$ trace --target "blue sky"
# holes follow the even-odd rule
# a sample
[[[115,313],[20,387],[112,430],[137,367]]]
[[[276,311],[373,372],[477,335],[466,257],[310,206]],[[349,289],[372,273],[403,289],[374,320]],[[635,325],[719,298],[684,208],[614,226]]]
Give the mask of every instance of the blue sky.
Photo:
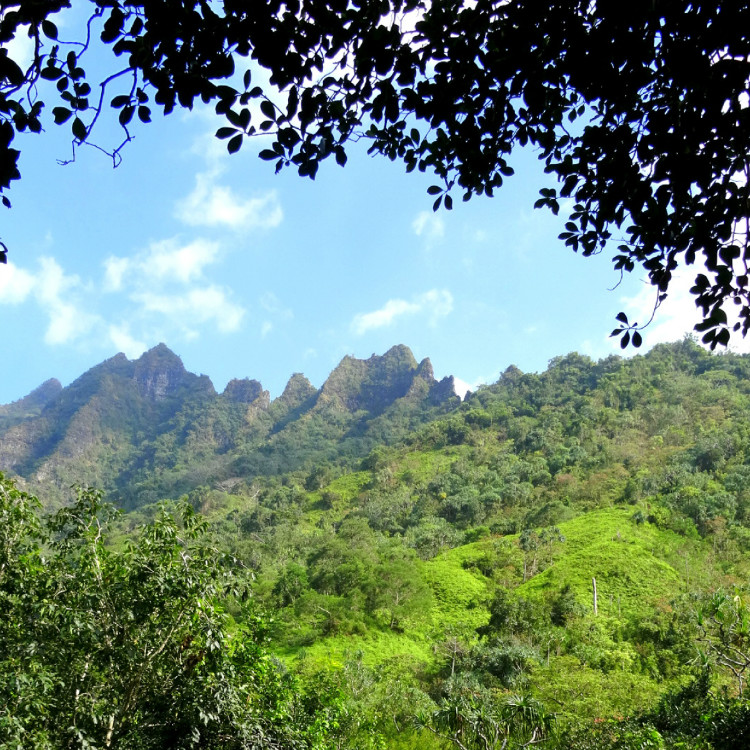
[[[550,358],[574,350],[598,358],[619,350],[617,341],[607,338],[621,309],[640,322],[649,317],[654,294],[637,273],[613,290],[618,280],[607,257],[581,259],[556,239],[563,220],[532,206],[546,180],[532,152],[516,156],[516,174],[494,198],[455,204],[454,211],[433,213],[426,188],[435,181],[425,174],[406,175],[401,164],[367,156],[363,144],[350,148],[347,167],[324,164],[314,182],[288,171],[278,175],[255,155],[264,144],[246,142],[239,154],[229,156],[212,134],[223,123],[208,111],[178,112],[137,129],[118,169],[96,149],[81,149],[74,165],[57,164],[71,153],[67,130],[50,124],[43,135],[20,137],[22,179],[10,192],[13,210],[3,211],[0,235],[11,251],[9,267],[0,267],[0,299],[4,344],[0,404],[15,400],[51,376],[67,384],[88,368],[122,350],[132,359],[161,340],[180,355],[188,369],[209,375],[220,391],[231,377],[254,377],[276,398],[293,372],[304,372],[317,387],[346,353],[365,358],[401,342],[411,347],[417,359],[430,356],[438,378],[450,373],[472,385],[492,381],[511,363],[528,372],[544,369]],[[681,337],[697,320],[684,278],[645,335],[645,346]],[[96,135],[102,143],[115,138],[105,122]]]

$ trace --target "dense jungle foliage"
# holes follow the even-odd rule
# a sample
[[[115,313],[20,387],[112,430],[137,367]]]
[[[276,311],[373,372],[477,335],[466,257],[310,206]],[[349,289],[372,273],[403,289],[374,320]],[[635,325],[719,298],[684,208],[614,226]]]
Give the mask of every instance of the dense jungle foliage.
[[[57,747],[142,747],[126,737],[181,730],[172,747],[219,747],[231,734],[237,747],[422,748],[426,750],[512,748],[743,748],[750,745],[750,709],[745,688],[750,652],[750,356],[710,354],[688,339],[627,360],[612,356],[597,363],[576,353],[553,359],[545,373],[526,374],[510,366],[496,384],[481,388],[462,403],[443,401],[421,420],[415,410],[378,405],[383,438],[364,456],[335,450],[349,439],[331,428],[313,443],[300,439],[286,471],[281,457],[274,473],[217,474],[186,492],[175,507],[147,503],[116,517],[87,489],[71,507],[45,514],[9,480],[3,481],[0,592],[7,617],[0,625],[2,672],[13,676],[0,697],[0,744],[24,747],[21,731]],[[151,490],[169,498],[170,479],[160,490],[155,470]],[[126,712],[124,705],[134,673],[138,687]]]

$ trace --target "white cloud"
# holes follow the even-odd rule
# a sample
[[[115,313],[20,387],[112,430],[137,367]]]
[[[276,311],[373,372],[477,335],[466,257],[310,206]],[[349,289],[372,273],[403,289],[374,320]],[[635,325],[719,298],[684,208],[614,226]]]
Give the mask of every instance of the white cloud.
[[[35,273],[9,263],[0,269],[0,303],[18,305],[32,299],[49,319],[44,336],[45,342],[52,345],[66,344],[78,339],[91,330],[101,319],[88,311],[89,305],[87,298],[89,290],[85,288],[78,276],[66,274],[54,258],[42,257]]]
[[[104,261],[105,272],[104,285],[104,291],[111,292],[119,291],[122,287],[123,279],[131,264],[131,259],[111,256]]]
[[[459,397],[462,401],[466,396],[467,392],[475,390],[474,386],[454,376],[453,378],[454,384],[454,391]]]
[[[368,331],[389,326],[399,318],[421,314],[426,314],[429,318],[431,324],[435,324],[439,318],[447,316],[453,310],[453,297],[449,291],[434,289],[415,297],[410,301],[399,299],[388,300],[382,308],[371,312],[357,314],[352,321],[351,330],[358,335],[362,335]]]
[[[5,265],[0,267],[0,304],[19,304],[25,301],[32,290],[35,281],[33,275],[10,262]]]
[[[263,294],[259,301],[261,306],[265,311],[282,319],[290,319],[294,316],[292,310],[284,306],[274,293],[269,291]]]
[[[450,314],[453,309],[453,298],[451,294],[448,290],[441,290],[433,289],[420,296],[417,298],[418,304],[428,312],[430,316],[432,324],[436,323],[438,318],[444,317]]]
[[[219,252],[218,243],[199,238],[183,245],[175,237],[153,243],[145,250],[129,258],[111,256],[104,261],[104,290],[110,292],[122,291],[125,286],[153,286],[154,282],[160,282],[188,284],[202,277],[204,269],[217,261]]]
[[[216,259],[218,252],[218,244],[199,238],[188,244],[180,246],[173,238],[152,244],[149,254],[143,261],[147,274],[162,279],[172,279],[186,284],[201,276],[205,266],[212,264]]]
[[[428,241],[436,241],[442,239],[445,233],[445,225],[443,219],[433,212],[427,211],[422,211],[417,216],[412,223],[412,229],[417,236],[423,237]]]
[[[195,340],[200,334],[202,328],[210,327],[221,333],[232,333],[239,329],[245,314],[244,308],[231,300],[231,292],[205,278],[207,269],[219,260],[220,244],[198,237],[187,243],[181,243],[175,237],[154,243],[129,259],[109,258],[105,264],[105,284],[110,281],[110,286],[126,296],[129,302],[135,304],[130,320],[139,329],[138,338],[152,341],[158,338],[166,338],[171,330],[188,340]],[[133,339],[133,349],[139,341]]]
[[[410,303],[404,300],[395,299],[387,301],[385,305],[380,309],[369,313],[359,314],[356,316],[352,324],[353,331],[360,335],[371,329],[375,329],[391,325],[397,317],[416,313],[420,311],[419,306],[415,303]]]
[[[275,327],[277,323],[290,320],[294,317],[292,310],[286,307],[276,296],[273,292],[267,291],[259,298],[259,306],[267,315],[261,326],[260,333],[261,338],[266,338]]]
[[[185,293],[171,294],[158,293],[151,290],[137,292],[132,295],[133,301],[137,302],[142,312],[158,314],[161,318],[165,318],[181,329],[185,337],[194,338],[198,335],[193,326],[212,322],[221,333],[230,333],[238,330],[246,311],[242,307],[230,301],[226,292],[214,284],[204,288],[192,288]]]
[[[191,226],[222,226],[237,230],[242,230],[258,228],[270,229],[279,225],[283,219],[283,212],[276,191],[269,191],[261,195],[247,198],[238,197],[230,186],[216,184],[222,170],[218,166],[196,175],[194,189],[189,195],[177,203],[175,214],[177,218]]]
[[[123,352],[129,359],[134,359],[140,356],[147,348],[147,344],[142,341],[136,339],[131,335],[129,325],[125,323],[120,325],[110,325],[108,329],[109,338],[117,350]]]
[[[49,346],[78,344],[114,346],[133,358],[157,341],[177,337],[190,340],[199,336],[207,329],[223,334],[233,333],[240,329],[247,311],[232,298],[232,292],[206,278],[206,270],[218,260],[219,244],[198,238],[184,244],[173,238],[155,243],[129,257],[110,256],[102,264],[98,278],[83,278],[66,272],[54,257],[42,257],[35,268],[22,268],[10,263],[0,269],[0,305],[34,305],[48,318],[43,338]]]
[[[187,298],[189,309],[193,310],[199,323],[213,321],[221,333],[230,333],[238,330],[245,313],[242,307],[231,302],[224,291],[215,285],[207,288],[191,290]]]
[[[46,257],[40,260],[40,269],[34,281],[34,295],[39,305],[50,318],[44,338],[45,342],[52,345],[67,344],[81,337],[90,331],[99,320],[98,316],[88,312],[87,300],[78,298],[83,286],[78,276],[66,274],[54,258]]]

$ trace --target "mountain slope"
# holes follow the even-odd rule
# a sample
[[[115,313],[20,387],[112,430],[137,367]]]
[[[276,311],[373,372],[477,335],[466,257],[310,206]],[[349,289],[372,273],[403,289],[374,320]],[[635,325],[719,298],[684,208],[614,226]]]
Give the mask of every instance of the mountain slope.
[[[407,346],[395,346],[384,355],[364,360],[346,357],[318,391],[300,374],[293,375],[281,396],[273,402],[256,379],[230,380],[223,393],[217,394],[208,378],[187,372],[178,356],[161,343],[133,362],[120,354],[96,366],[63,390],[56,381],[49,381],[23,400],[0,408],[0,469],[22,477],[52,503],[64,500],[73,482],[92,485],[106,490],[113,499],[130,507],[166,497],[175,497],[200,485],[295,470],[339,457],[344,462],[365,456],[377,442],[391,442],[404,436],[410,429],[460,402],[450,390],[450,382],[436,383],[428,359],[418,365]]]

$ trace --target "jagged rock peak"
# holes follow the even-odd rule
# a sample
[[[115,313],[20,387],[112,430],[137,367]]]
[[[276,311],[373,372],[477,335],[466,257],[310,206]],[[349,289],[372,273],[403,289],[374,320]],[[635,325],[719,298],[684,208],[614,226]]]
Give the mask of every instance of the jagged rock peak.
[[[414,370],[418,366],[417,361],[409,347],[402,344],[392,346],[383,356],[378,356],[374,354],[367,360],[367,363],[392,363],[409,370]]]
[[[298,406],[308,399],[316,394],[317,390],[302,373],[296,373],[292,375],[278,400],[292,408]]]
[[[25,409],[42,408],[56,397],[62,390],[62,384],[55,378],[51,378],[46,381],[22,398],[8,405],[0,405],[0,413],[10,408],[17,409]]]
[[[363,373],[367,372],[382,375],[387,375],[393,373],[414,372],[418,366],[417,362],[409,347],[402,345],[395,345],[382,355],[372,354],[368,359],[359,359],[347,354],[332,372],[327,382],[339,372],[357,371]]]
[[[445,377],[438,382],[436,382],[430,392],[430,400],[437,404],[443,403],[453,398],[460,398],[457,394],[455,380],[452,375]]]
[[[89,378],[98,379],[106,375],[112,375],[121,376],[127,378],[131,378],[135,367],[135,362],[130,361],[124,353],[119,353],[94,366],[75,381],[73,385],[85,381]]]
[[[151,366],[158,366],[162,365],[177,366],[184,368],[181,358],[176,354],[164,343],[160,343],[145,352],[136,360],[136,364]],[[117,355],[118,357],[124,355]]]
[[[419,364],[415,375],[429,382],[433,382],[435,380],[433,367],[429,358],[424,358]]]
[[[245,379],[233,379],[229,381],[222,395],[231,402],[249,404],[255,401],[265,393],[260,382],[254,379],[243,378]]]
[[[175,354],[164,344],[160,343],[142,355],[135,363],[134,379],[141,395],[155,401],[159,401],[174,393],[188,375],[180,358]]]
[[[391,403],[407,394],[417,374],[418,365],[410,349],[403,345],[397,345],[388,350],[384,355],[373,355],[364,361],[347,355],[330,375],[321,389],[321,396],[323,403],[338,403],[351,412],[363,409],[372,413],[379,413]]]

